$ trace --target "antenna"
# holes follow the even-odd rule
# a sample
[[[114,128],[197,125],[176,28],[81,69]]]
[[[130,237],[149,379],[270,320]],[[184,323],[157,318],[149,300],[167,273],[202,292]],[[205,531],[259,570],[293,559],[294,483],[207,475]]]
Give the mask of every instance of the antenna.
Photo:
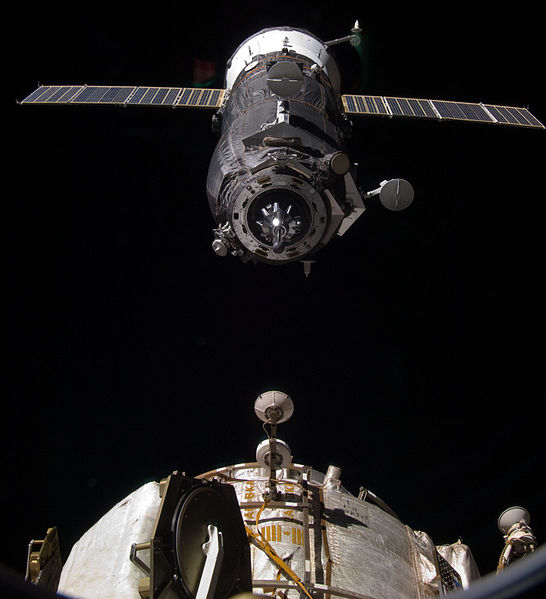
[[[256,453],[256,459],[261,466],[269,469],[269,477],[267,499],[276,499],[277,491],[275,482],[277,469],[286,467],[291,462],[291,452],[289,446],[283,441],[277,438],[276,433],[278,424],[288,421],[294,412],[294,405],[291,399],[286,393],[276,390],[272,390],[259,395],[255,402],[254,409],[257,416],[264,424],[263,426],[267,433],[266,425],[270,424],[270,431],[267,439],[259,444]]]
[[[294,405],[290,397],[282,391],[272,390],[261,394],[255,401],[254,409],[257,417],[265,423],[275,425],[285,422],[292,416],[294,409]]]
[[[360,34],[362,30],[359,25],[358,19],[356,20],[353,27],[351,29],[351,34],[340,38],[338,38],[325,42],[325,45],[328,47],[339,44],[343,43],[348,42],[353,46],[358,46],[361,41]]]
[[[370,198],[379,194],[380,203],[386,208],[392,211],[400,211],[405,209],[413,202],[414,196],[414,190],[411,184],[403,179],[398,178],[390,180],[385,180],[380,183],[380,187],[364,194],[364,199]]]
[[[498,519],[498,528],[504,536],[505,544],[498,561],[497,572],[501,571],[511,562],[522,558],[534,551],[537,545],[537,541],[530,527],[530,514],[526,509],[520,506],[512,506],[502,512]]]
[[[530,514],[525,508],[518,506],[515,506],[508,508],[502,512],[498,519],[498,527],[501,532],[506,535],[514,524],[521,524],[529,526],[530,522]]]

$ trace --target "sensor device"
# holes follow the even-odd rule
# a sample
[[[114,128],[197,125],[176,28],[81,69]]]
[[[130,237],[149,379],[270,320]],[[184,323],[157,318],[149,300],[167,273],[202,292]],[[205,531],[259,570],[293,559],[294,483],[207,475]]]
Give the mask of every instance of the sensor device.
[[[291,399],[286,393],[276,390],[272,390],[262,394],[256,399],[254,407],[255,413],[262,422],[273,424],[279,424],[288,421],[292,415],[294,410],[294,405]]]

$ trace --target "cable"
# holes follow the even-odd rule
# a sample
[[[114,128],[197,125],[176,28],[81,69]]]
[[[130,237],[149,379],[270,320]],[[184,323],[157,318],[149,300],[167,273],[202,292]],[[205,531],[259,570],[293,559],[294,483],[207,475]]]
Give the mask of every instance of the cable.
[[[252,531],[249,527],[245,525],[245,528],[250,541],[252,542],[272,559],[279,568],[283,572],[296,583],[296,584],[309,599],[313,599],[308,590],[297,575],[275,551],[259,529],[259,520],[261,515],[269,502],[269,498],[266,498],[263,503],[257,514],[255,523],[257,532]]]
[[[301,580],[297,575],[282,559],[275,551],[267,540],[257,534],[245,525],[246,532],[252,542],[272,559],[275,563],[290,579],[294,581],[301,590],[309,599],[314,599]]]

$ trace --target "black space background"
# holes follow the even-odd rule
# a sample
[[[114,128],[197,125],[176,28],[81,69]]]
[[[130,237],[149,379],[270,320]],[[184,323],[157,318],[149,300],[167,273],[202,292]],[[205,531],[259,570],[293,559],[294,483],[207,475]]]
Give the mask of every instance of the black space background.
[[[193,475],[219,466],[251,460],[263,433],[252,409],[257,394],[274,387],[291,394],[296,413],[279,433],[291,446],[295,460],[324,471],[331,462],[342,467],[344,485],[355,494],[361,484],[375,491],[413,528],[427,531],[438,544],[462,539],[472,547],[482,574],[494,568],[503,542],[495,522],[502,509],[516,503],[528,508],[540,543],[546,538],[544,471],[544,132],[496,126],[356,117],[351,157],[360,164],[358,184],[368,191],[392,176],[407,178],[417,191],[413,206],[403,213],[388,213],[375,200],[351,230],[320,253],[307,280],[299,263],[277,268],[215,257],[210,247],[213,223],[203,191],[209,160],[217,139],[210,131],[210,111],[16,106],[39,83],[162,85],[192,85],[192,56],[216,60],[220,88],[225,61],[242,40],[265,26],[303,26],[325,40],[345,35],[357,16],[364,29],[367,52],[366,78],[361,80],[357,55],[349,45],[336,49],[345,92],[473,101],[526,106],[544,122],[542,25],[522,3],[506,11],[489,6],[395,7],[346,2],[261,5],[235,2],[218,9],[204,3],[192,17],[193,6],[167,1],[141,8],[131,3],[22,3],[8,12],[4,27],[16,34],[5,58],[9,81],[4,100],[8,169],[4,197],[8,354],[2,430],[2,562],[22,572],[28,541],[57,524],[65,559],[73,542],[115,503],[146,481],[159,479],[177,468]]]

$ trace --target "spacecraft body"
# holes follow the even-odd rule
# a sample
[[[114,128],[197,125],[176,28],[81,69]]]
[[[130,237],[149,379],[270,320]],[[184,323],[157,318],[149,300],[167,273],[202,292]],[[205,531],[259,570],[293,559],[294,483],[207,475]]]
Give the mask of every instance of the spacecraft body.
[[[469,547],[459,542],[437,546],[429,535],[403,524],[394,511],[373,492],[362,487],[356,497],[342,485],[340,467],[330,465],[325,475],[311,467],[294,463],[289,446],[277,436],[277,426],[290,418],[294,408],[289,395],[275,390],[262,393],[253,406],[267,436],[256,449],[256,461],[224,467],[193,477],[177,470],[160,482],[146,483],[117,504],[75,543],[61,571],[51,556],[59,553],[56,529],[50,528],[39,552],[28,551],[27,579],[77,599],[226,599],[250,594],[278,599],[428,599],[467,587],[480,575]],[[498,569],[534,551],[537,542],[529,526],[530,517],[526,509],[516,506],[502,512],[498,526],[507,536]]]
[[[200,595],[220,599],[245,591],[285,598],[303,597],[302,588],[306,589],[308,597],[344,597],[348,599],[409,599],[433,597],[468,584],[478,573],[470,549],[461,543],[436,547],[430,537],[403,524],[389,508],[370,492],[358,499],[341,485],[338,468],[331,467],[325,475],[307,466],[292,464],[276,471],[277,497],[266,502],[270,477],[269,469],[255,462],[217,469],[192,479],[175,472],[163,484],[149,482],[118,503],[75,544],[63,568],[58,590],[71,597],[90,599],[190,598],[200,596],[198,583],[206,567],[206,556],[200,547],[207,539],[207,525],[216,523],[224,535],[223,569],[214,592]],[[205,496],[218,489],[227,490],[236,498],[236,505],[251,542],[234,526],[231,534],[226,524],[231,517]],[[133,561],[135,545],[144,548]],[[170,498],[164,484],[174,490]]]
[[[215,223],[212,246],[218,256],[235,255],[245,262],[250,260],[279,265],[302,260],[306,276],[312,261],[307,258],[330,242],[335,235],[343,235],[365,210],[364,202],[376,195],[387,209],[397,211],[407,208],[413,200],[414,190],[409,182],[399,178],[381,182],[378,188],[362,194],[355,183],[357,165],[351,162],[346,147],[353,127],[349,117],[360,116],[394,117],[483,123],[539,129],[545,126],[525,108],[479,103],[340,93],[340,75],[330,47],[343,42],[360,45],[358,20],[348,36],[324,42],[305,30],[292,27],[267,28],[246,39],[227,62],[225,85],[223,89],[124,85],[41,85],[22,101],[22,105],[97,105],[213,109],[213,130],[222,134],[210,162],[205,191]]]
[[[222,133],[210,163],[206,188],[210,207],[218,225],[213,248],[220,255],[231,253],[245,260],[255,258],[274,265],[301,259],[323,246],[337,233],[342,234],[365,209],[354,181],[346,146],[351,123],[341,109],[339,72],[332,55],[324,43],[305,30],[279,26],[256,33],[241,44],[227,63],[226,78],[227,101],[218,113]]]
[[[308,466],[292,464],[277,472],[279,498],[264,505],[263,496],[267,493],[268,469],[254,463],[220,469],[202,476],[206,479],[223,478],[235,487],[244,522],[272,545],[279,556],[286,561],[312,594],[359,599],[368,598],[399,598],[434,597],[445,590],[464,586],[479,574],[469,548],[459,543],[437,550],[430,537],[403,524],[389,507],[353,495],[342,486],[338,467],[330,467],[326,475]],[[279,569],[259,546],[251,545],[253,589],[259,593],[270,594],[277,590],[295,598],[302,594],[293,581],[280,580]],[[462,573],[457,572],[441,555],[458,546],[453,557]]]
[[[468,585],[471,580],[479,575],[470,550],[461,543],[437,547],[428,535],[403,524],[389,506],[370,491],[362,488],[356,498],[342,485],[340,468],[330,465],[325,475],[309,466],[294,464],[289,446],[277,436],[277,426],[291,418],[294,407],[289,395],[275,390],[260,394],[253,407],[267,434],[256,450],[256,461],[217,469],[192,478],[177,470],[159,483],[147,483],[117,504],[75,544],[60,574],[58,590],[72,598],[91,599],[226,599],[241,593],[263,594],[280,599],[330,599],[334,597],[349,599],[400,599],[431,598]]]

